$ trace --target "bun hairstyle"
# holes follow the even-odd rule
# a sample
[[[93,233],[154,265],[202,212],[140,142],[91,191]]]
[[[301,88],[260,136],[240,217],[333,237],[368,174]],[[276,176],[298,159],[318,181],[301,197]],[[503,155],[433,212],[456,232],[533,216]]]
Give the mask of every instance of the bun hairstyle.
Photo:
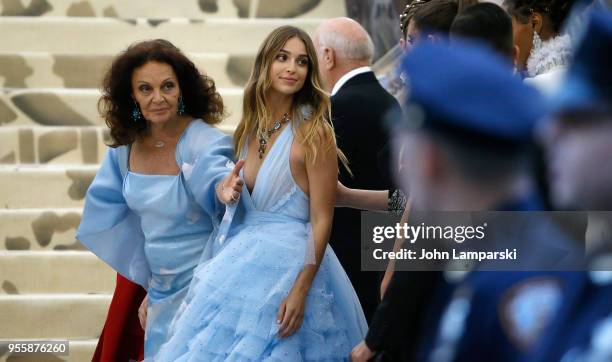
[[[479,41],[489,46],[500,54],[508,58],[512,59],[514,51],[512,21],[510,15],[503,9],[499,6],[490,2],[485,2],[472,5],[458,15],[453,22],[450,31],[451,43],[454,37],[460,37]]]
[[[477,0],[430,0],[417,8],[411,18],[415,22],[415,26],[419,29],[442,34],[447,35],[454,20],[458,13],[459,13],[469,6],[477,3]]]
[[[531,15],[535,13],[539,13],[543,16],[547,16],[550,21],[552,29],[556,34],[560,33],[562,27],[570,12],[572,7],[576,1],[574,0],[505,0],[503,4],[511,15],[517,20],[525,25],[529,20]]]

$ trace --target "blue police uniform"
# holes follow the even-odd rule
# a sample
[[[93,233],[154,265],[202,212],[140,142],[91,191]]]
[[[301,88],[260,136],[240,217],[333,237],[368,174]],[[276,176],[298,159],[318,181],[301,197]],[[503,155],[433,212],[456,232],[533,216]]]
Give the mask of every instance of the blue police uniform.
[[[459,43],[450,48],[443,45],[423,43],[413,49],[402,62],[402,70],[408,76],[409,94],[404,122],[410,127],[418,127],[428,132],[440,134],[473,147],[478,147],[485,152],[501,152],[508,154],[529,153],[535,125],[548,112],[547,103],[538,93],[513,76],[505,61],[481,47],[467,43]],[[557,312],[566,286],[563,281],[568,273],[548,272],[484,272],[480,271],[460,275],[448,272],[438,286],[428,310],[422,346],[417,359],[435,361],[516,361],[531,357],[536,343]],[[538,197],[532,193],[518,196],[516,200],[499,200],[498,206],[490,209],[524,211],[540,209]],[[545,254],[546,250],[535,245],[532,251],[536,256]],[[534,223],[527,228],[528,234],[541,232]],[[563,238],[561,231],[552,238]]]
[[[611,239],[603,248],[590,255],[591,264],[595,265],[599,260],[608,260],[608,267],[576,274],[566,280],[568,286],[563,296],[563,305],[555,321],[546,332],[545,336],[538,347],[535,360],[539,361],[590,362],[603,362],[612,361],[612,266]],[[608,120],[612,120],[612,54],[609,50],[612,46],[612,10],[598,7],[591,12],[590,20],[582,41],[579,45],[562,87],[553,97],[551,102],[555,113],[574,112],[605,112]],[[580,118],[576,117],[574,122],[580,122]]]

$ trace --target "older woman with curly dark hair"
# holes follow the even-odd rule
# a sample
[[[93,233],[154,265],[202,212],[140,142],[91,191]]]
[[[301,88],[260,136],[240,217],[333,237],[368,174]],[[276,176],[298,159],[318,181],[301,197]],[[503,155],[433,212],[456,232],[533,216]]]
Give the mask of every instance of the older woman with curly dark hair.
[[[116,58],[104,79],[103,94],[98,103],[99,109],[109,127],[113,139],[111,147],[131,144],[135,141],[142,141],[149,137],[151,132],[155,133],[159,126],[174,128],[180,131],[182,122],[190,122],[194,117],[210,124],[217,124],[223,119],[224,107],[221,97],[217,91],[214,82],[210,77],[201,74],[193,63],[177,48],[166,40],[158,39],[134,44]],[[154,98],[151,86],[144,78],[157,76],[164,75],[168,79],[159,79],[162,82],[158,99]],[[159,111],[159,102],[165,102],[164,107],[171,113]]]
[[[153,357],[166,339],[170,322],[184,299],[196,265],[216,252],[209,241],[215,233],[227,203],[238,200],[242,185],[228,165],[233,153],[233,141],[212,125],[220,122],[224,114],[223,102],[211,78],[201,74],[192,62],[175,46],[164,40],[152,40],[134,44],[116,58],[105,77],[99,109],[110,129],[111,140],[106,157],[87,193],[85,207],[77,235],[78,240],[126,278],[144,287],[148,293],[144,303],[147,312],[144,357]]]

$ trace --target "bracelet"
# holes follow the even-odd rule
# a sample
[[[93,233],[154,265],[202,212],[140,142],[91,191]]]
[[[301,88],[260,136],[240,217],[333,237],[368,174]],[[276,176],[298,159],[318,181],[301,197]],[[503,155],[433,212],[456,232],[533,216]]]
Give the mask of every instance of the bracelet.
[[[387,210],[395,213],[401,215],[403,212],[407,202],[407,198],[403,191],[396,189],[388,199],[388,206]]]

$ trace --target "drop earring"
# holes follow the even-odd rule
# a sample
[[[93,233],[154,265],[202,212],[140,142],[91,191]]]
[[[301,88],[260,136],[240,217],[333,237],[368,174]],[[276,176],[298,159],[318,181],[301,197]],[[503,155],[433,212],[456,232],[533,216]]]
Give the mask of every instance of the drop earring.
[[[178,97],[178,103],[177,114],[180,115],[184,115],[185,113],[185,106],[182,95]]]
[[[530,53],[530,55],[531,55],[540,50],[542,46],[542,41],[538,33],[534,29],[533,33],[532,46]]]
[[[134,122],[138,122],[142,117],[142,115],[139,107],[136,101],[134,101],[134,107],[132,111],[132,118]]]

